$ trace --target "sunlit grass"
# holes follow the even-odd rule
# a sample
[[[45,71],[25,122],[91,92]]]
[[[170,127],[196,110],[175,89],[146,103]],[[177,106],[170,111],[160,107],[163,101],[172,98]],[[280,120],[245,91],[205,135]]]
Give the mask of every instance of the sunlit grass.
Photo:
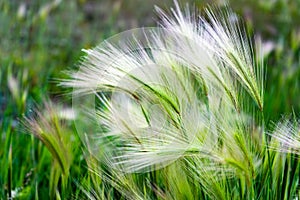
[[[116,1],[106,9],[108,2],[91,4],[87,1],[4,1],[0,3],[0,42],[0,199],[11,197],[18,199],[167,199],[299,199],[299,125],[297,119],[299,115],[299,39],[300,34],[296,27],[300,15],[297,1],[254,1],[244,2],[230,1],[229,5],[245,17],[247,29],[236,29],[238,16],[223,8],[211,9],[205,14],[204,1],[194,3],[203,11],[200,26],[206,24],[207,38],[199,37],[200,30],[195,23],[200,15],[191,7],[186,14],[180,11],[183,7],[165,11],[168,6],[163,3],[162,9],[157,9],[160,14],[167,13],[158,21],[179,34],[158,35],[161,42],[165,41],[164,36],[169,36],[171,46],[165,48],[181,47],[173,49],[179,57],[158,51],[147,51],[142,60],[134,56],[122,64],[118,61],[119,68],[128,67],[131,61],[139,61],[138,67],[150,55],[148,61],[171,67],[162,73],[165,77],[149,76],[156,81],[160,80],[160,86],[148,84],[149,79],[145,80],[133,73],[125,80],[142,87],[135,92],[120,90],[111,108],[111,97],[107,91],[113,89],[111,84],[103,94],[101,82],[97,87],[99,108],[96,113],[99,127],[87,130],[86,138],[78,139],[73,121],[74,113],[69,113],[69,98],[61,94],[64,88],[56,86],[57,80],[68,77],[62,71],[76,63],[80,55],[87,54],[84,59],[86,64],[100,49],[93,49],[81,54],[80,49],[93,46],[105,38],[129,27],[147,24],[154,18],[145,16],[153,10],[152,2]],[[267,53],[261,54],[249,45],[255,41],[245,36],[246,32],[263,38],[262,48],[267,47]],[[123,105],[125,100],[130,106],[130,115],[122,109],[117,109],[116,104]],[[76,93],[90,91],[94,83],[92,79],[85,82],[86,88]],[[114,50],[111,56],[114,61],[117,52],[122,53],[122,47]],[[293,112],[293,119],[282,117]],[[99,71],[92,71],[91,78],[96,77]],[[152,68],[158,75],[161,70]],[[146,137],[153,132],[156,137]],[[46,101],[48,95],[53,102]],[[54,103],[62,100],[62,104]]]
[[[158,8],[158,10],[163,19],[162,27],[167,30],[145,33],[148,46],[143,48],[133,34],[132,41],[127,45],[106,44],[86,51],[87,55],[82,62],[79,71],[70,74],[71,79],[64,81],[62,85],[74,88],[75,95],[104,92],[96,97],[103,103],[96,120],[106,129],[100,133],[86,133],[97,136],[90,139],[98,141],[92,148],[104,150],[100,155],[93,153],[106,167],[95,171],[113,173],[116,169],[120,173],[105,180],[111,183],[118,179],[118,185],[111,184],[121,195],[128,195],[126,188],[128,181],[131,185],[130,197],[134,199],[143,194],[150,194],[130,179],[138,172],[143,176],[154,175],[159,177],[151,183],[156,187],[150,187],[154,192],[154,197],[160,199],[180,199],[181,194],[192,192],[188,199],[257,199],[261,198],[282,199],[295,198],[299,195],[298,186],[299,163],[298,158],[291,159],[288,154],[296,152],[284,150],[281,143],[288,149],[297,147],[297,137],[292,129],[279,128],[279,131],[269,134],[265,128],[263,99],[264,93],[263,72],[262,57],[255,57],[253,48],[245,32],[239,25],[236,15],[229,10],[214,12],[208,8],[207,13],[208,19],[189,12],[182,13],[177,3],[171,17]],[[177,166],[177,170],[184,172],[178,178],[176,170],[169,172],[170,165]],[[177,179],[185,183],[184,187],[176,187]],[[205,88],[201,93],[206,95],[199,95],[199,88]],[[150,106],[156,104],[157,110]],[[290,166],[292,171],[286,171]],[[271,148],[270,143],[276,147]],[[145,181],[139,179],[144,185]],[[249,100],[249,95],[254,103]],[[279,151],[274,151],[277,146]],[[257,106],[258,112],[254,111]]]

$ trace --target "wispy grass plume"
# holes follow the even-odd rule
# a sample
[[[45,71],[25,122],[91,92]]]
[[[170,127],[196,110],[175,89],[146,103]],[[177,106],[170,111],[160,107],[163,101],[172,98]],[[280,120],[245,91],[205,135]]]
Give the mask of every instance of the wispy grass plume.
[[[49,183],[50,186],[49,191],[50,198],[59,198],[66,193],[66,190],[70,173],[70,168],[74,158],[74,147],[72,143],[72,139],[70,138],[75,137],[69,134],[63,122],[66,116],[64,110],[50,102],[44,102],[44,108],[36,111],[33,116],[27,117],[24,122],[24,124],[33,135],[37,138],[43,143],[50,153],[53,159],[50,176]],[[59,182],[61,183],[59,186]]]
[[[245,31],[240,25],[237,15],[227,8],[215,11],[211,8],[206,9],[204,16],[198,16],[187,8],[183,12],[175,0],[175,8],[168,14],[160,8],[156,9],[161,17],[161,23],[158,28],[134,30],[119,35],[117,39],[125,39],[120,41],[108,40],[93,49],[83,51],[87,53],[82,61],[79,71],[70,73],[70,79],[62,81],[61,85],[74,88],[73,96],[95,95],[97,104],[95,108],[95,120],[100,129],[85,133],[91,141],[92,151],[88,151],[105,167],[92,167],[96,173],[126,197],[129,192],[138,199],[142,196],[163,199],[261,199],[288,198],[299,194],[297,174],[299,174],[299,162],[281,152],[299,154],[299,131],[288,123],[282,124],[269,136],[264,129],[263,116],[257,127],[255,124],[256,112],[249,114],[248,109],[252,104],[263,112],[263,70],[262,61],[257,61],[251,42]],[[268,144],[276,144],[280,148],[280,152],[273,152]],[[140,178],[134,173],[141,173]],[[277,171],[283,169],[283,174]],[[128,187],[135,188],[128,191]],[[289,185],[284,188],[282,184]],[[292,170],[288,171],[289,166]]]

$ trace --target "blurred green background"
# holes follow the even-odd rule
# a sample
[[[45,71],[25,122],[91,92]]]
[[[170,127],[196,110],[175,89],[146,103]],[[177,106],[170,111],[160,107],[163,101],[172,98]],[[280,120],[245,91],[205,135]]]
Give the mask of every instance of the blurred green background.
[[[45,99],[50,99],[55,102],[61,102],[66,106],[70,106],[70,97],[64,96],[64,90],[56,85],[58,80],[66,77],[64,70],[76,69],[78,61],[82,55],[81,49],[94,47],[105,39],[119,32],[138,27],[156,26],[158,17],[154,10],[154,4],[166,9],[172,6],[172,1],[146,0],[102,0],[98,1],[94,0],[53,0],[0,0],[0,167],[0,199],[5,198],[9,190],[15,192],[15,196],[19,198],[31,199],[35,197],[47,198],[49,193],[48,183],[51,178],[51,155],[39,141],[29,134],[21,122],[24,116],[30,116],[37,105],[41,105]],[[284,116],[288,116],[292,113],[299,117],[300,109],[300,0],[230,0],[228,4],[242,17],[253,40],[260,38],[264,52],[264,64],[266,69],[265,92],[265,117],[267,122],[277,121]],[[70,174],[74,177],[81,177],[86,170],[79,149],[73,153],[77,156]],[[187,2],[201,11],[207,4],[220,6],[224,5],[223,1],[179,1],[183,5]],[[67,124],[70,134],[75,131],[72,124]],[[77,186],[70,184],[70,192]],[[78,142],[78,138],[74,142],[75,147]]]

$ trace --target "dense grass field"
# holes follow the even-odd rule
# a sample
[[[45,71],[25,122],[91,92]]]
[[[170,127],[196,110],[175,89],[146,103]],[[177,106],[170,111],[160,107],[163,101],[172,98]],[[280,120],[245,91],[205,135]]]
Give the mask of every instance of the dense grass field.
[[[264,108],[259,112],[256,106],[257,102],[250,102],[245,112],[250,113],[259,113],[251,130],[241,129],[253,133],[253,143],[248,144],[249,137],[234,137],[237,141],[246,146],[254,159],[261,162],[242,165],[245,160],[240,159],[240,164],[233,159],[229,165],[236,165],[237,173],[230,178],[223,179],[209,171],[200,171],[202,160],[191,156],[154,171],[139,173],[120,173],[101,160],[105,160],[106,146],[103,144],[114,139],[108,138],[98,144],[97,157],[94,148],[78,134],[73,120],[80,117],[72,112],[72,102],[71,89],[59,86],[60,80],[68,79],[70,75],[66,71],[78,70],[80,59],[86,54],[80,49],[89,49],[119,32],[134,28],[153,26],[161,22],[153,7],[158,4],[164,11],[175,5],[171,2],[129,0],[97,1],[81,0],[67,1],[53,0],[31,1],[1,0],[0,5],[0,199],[214,199],[300,199],[299,127],[298,120],[300,116],[300,0],[287,0],[261,1],[257,0],[243,1],[230,0],[228,4],[242,19],[252,42],[261,40],[263,50],[264,86],[263,102]],[[259,134],[262,128],[267,133],[285,131],[276,125],[279,121],[298,137],[298,146],[283,152],[269,150],[268,145],[273,142],[270,135],[263,139]],[[188,1],[203,14],[206,5],[223,6],[219,1],[198,1]],[[189,74],[188,77],[195,81],[194,85],[201,85],[194,76]],[[262,169],[252,173],[251,169]],[[190,174],[191,166],[196,166]]]

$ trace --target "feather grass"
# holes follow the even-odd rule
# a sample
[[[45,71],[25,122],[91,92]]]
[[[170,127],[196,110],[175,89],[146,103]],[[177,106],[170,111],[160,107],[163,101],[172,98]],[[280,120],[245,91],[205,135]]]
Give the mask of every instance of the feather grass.
[[[265,123],[263,115],[264,103],[264,70],[259,56],[255,56],[251,42],[245,31],[240,25],[237,16],[229,9],[215,11],[211,8],[205,9],[206,16],[197,16],[187,8],[183,13],[179,5],[175,0],[175,6],[170,15],[161,9],[156,8],[163,22],[156,30],[142,30],[143,41],[139,40],[134,34],[117,44],[106,42],[91,50],[85,50],[86,56],[82,61],[79,71],[70,73],[70,79],[62,81],[61,86],[73,87],[75,95],[95,94],[96,100],[101,103],[101,107],[97,109],[95,121],[104,129],[98,133],[90,133],[88,144],[97,151],[88,151],[97,159],[98,165],[89,165],[96,177],[101,177],[101,185],[107,182],[124,197],[139,199],[155,198],[160,199],[196,198],[207,199],[272,199],[276,198],[285,199],[296,198],[299,193],[299,161],[291,156],[299,153],[299,130],[287,122],[278,124],[274,132],[269,134],[264,128]],[[256,105],[260,112],[249,113],[251,105]],[[259,127],[252,125],[257,117]],[[105,197],[109,197],[109,192],[104,189]],[[136,173],[140,173],[142,178],[138,178]],[[149,176],[148,182],[142,179]],[[141,179],[143,184],[137,185]],[[99,167],[102,163],[106,167]]]
[[[70,172],[70,168],[74,157],[73,152],[73,147],[71,142],[70,144],[71,137],[66,131],[63,122],[62,118],[64,118],[63,113],[59,107],[57,107],[50,102],[45,102],[43,111],[36,111],[34,116],[29,117],[25,118],[24,124],[32,134],[42,142],[46,147],[52,155],[53,161],[51,168],[49,183],[50,187],[49,190],[49,194],[50,198],[57,198],[59,199],[64,197],[64,194],[68,184]]]

